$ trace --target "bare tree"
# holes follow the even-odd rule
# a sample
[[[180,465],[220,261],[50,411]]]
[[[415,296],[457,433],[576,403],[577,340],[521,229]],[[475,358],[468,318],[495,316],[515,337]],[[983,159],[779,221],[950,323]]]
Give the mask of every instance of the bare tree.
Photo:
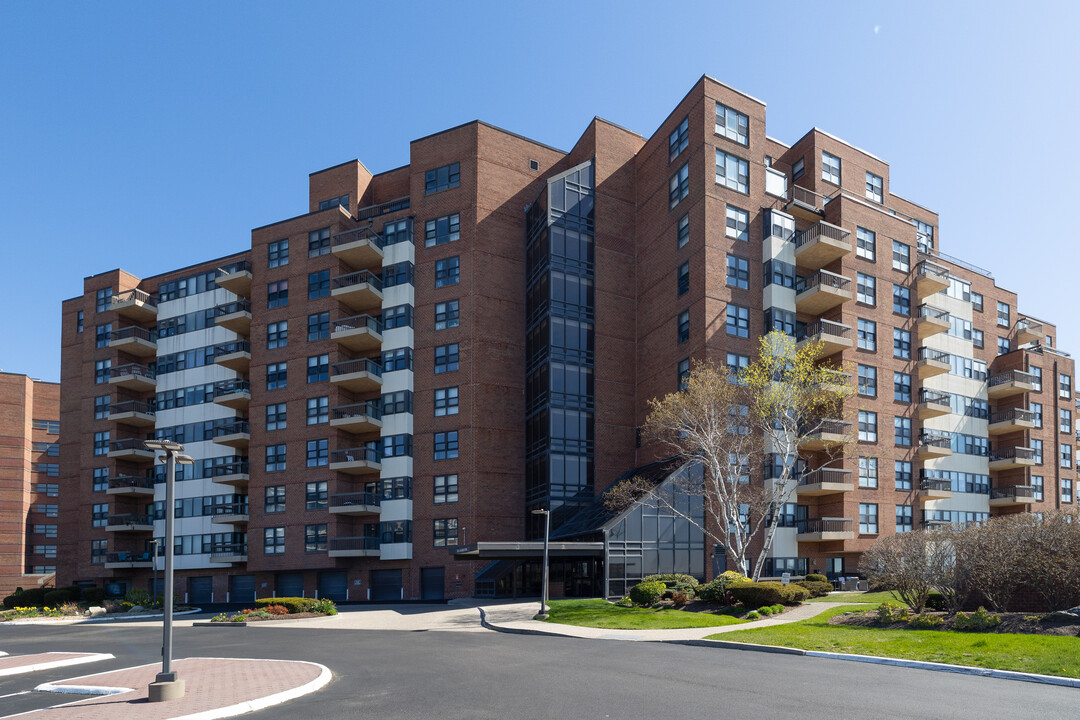
[[[1029,515],[1023,538],[1024,558],[1027,584],[1040,595],[1050,610],[1063,610],[1076,605],[1080,600],[1080,527],[1080,518],[1076,511],[1064,511],[1057,510],[1035,515]]]
[[[922,613],[932,590],[949,590],[955,558],[950,531],[918,530],[881,538],[862,555],[859,570],[869,578],[871,583],[888,587],[917,613]]]

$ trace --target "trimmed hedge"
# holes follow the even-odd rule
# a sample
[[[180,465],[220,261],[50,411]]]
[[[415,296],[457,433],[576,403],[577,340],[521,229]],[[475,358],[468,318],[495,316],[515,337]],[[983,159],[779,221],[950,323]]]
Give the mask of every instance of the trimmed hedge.
[[[257,608],[261,609],[276,605],[283,606],[292,614],[308,612],[312,612],[319,601],[313,598],[289,597],[279,597],[275,598],[266,598],[254,600]]]
[[[737,602],[746,607],[753,607],[770,606],[779,604],[788,605],[797,604],[810,597],[810,591],[798,585],[790,584],[785,586],[779,582],[749,582],[730,585],[727,589],[727,593]]]
[[[664,583],[669,589],[673,589],[679,585],[688,585],[692,588],[697,587],[699,584],[697,579],[690,575],[682,574],[655,574],[647,576],[642,579],[641,583],[658,581]]]
[[[59,588],[43,593],[44,604],[49,607],[58,607],[72,600],[72,594],[67,588]]]
[[[82,589],[82,596],[84,601],[91,605],[101,605],[105,598],[105,588],[91,587]]]
[[[801,581],[797,581],[793,584],[806,588],[810,593],[812,597],[821,597],[826,596],[834,589],[831,583],[825,582],[806,580]]]
[[[807,574],[804,579],[805,581],[814,582],[829,582],[827,577],[822,574],[811,573],[813,574]]]
[[[640,606],[650,606],[658,602],[666,591],[666,585],[660,581],[653,581],[647,582],[643,581],[630,589],[629,596],[633,603]]]
[[[8,596],[3,599],[3,604],[6,609],[11,609],[17,606],[22,607],[42,607],[46,605],[45,598],[46,588],[36,587],[20,591]],[[47,591],[53,592],[51,588]]]

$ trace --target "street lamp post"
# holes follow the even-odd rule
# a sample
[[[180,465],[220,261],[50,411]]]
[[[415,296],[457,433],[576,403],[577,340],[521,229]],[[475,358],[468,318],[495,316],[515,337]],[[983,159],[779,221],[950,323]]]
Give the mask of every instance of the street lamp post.
[[[172,655],[172,635],[174,580],[174,522],[175,468],[176,464],[193,464],[193,458],[180,454],[184,447],[179,443],[167,440],[155,439],[144,441],[146,449],[165,452],[165,456],[159,456],[159,461],[166,463],[165,534],[165,556],[163,602],[163,627],[162,670],[149,686],[149,702],[157,702],[183,698],[185,689],[184,682],[171,667]]]
[[[157,583],[157,559],[159,552],[160,540],[155,538],[150,541],[150,545],[153,547],[151,555],[153,566],[152,604],[156,602],[156,597],[158,588]]]
[[[550,509],[535,509],[531,512],[536,515],[544,515],[545,519],[545,527],[543,551],[542,584],[540,611],[536,617],[542,620],[548,617],[547,605],[548,597],[549,571],[549,546],[550,524]]]

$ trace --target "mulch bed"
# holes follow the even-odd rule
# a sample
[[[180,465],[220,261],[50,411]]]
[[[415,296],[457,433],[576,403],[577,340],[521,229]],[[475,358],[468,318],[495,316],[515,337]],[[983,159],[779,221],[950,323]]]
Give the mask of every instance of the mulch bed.
[[[277,615],[267,618],[248,615],[244,621],[248,623],[259,622],[268,622],[284,620],[289,620],[322,617],[328,617],[324,613],[306,612],[294,613],[281,615]]]
[[[1059,636],[1080,636],[1080,621],[1073,623],[1043,622],[1030,622],[1024,619],[1032,615],[1026,613],[997,613],[1001,619],[1001,624],[984,631],[961,630],[957,632],[973,632],[1054,635]],[[911,629],[907,623],[896,623],[884,625],[878,623],[876,609],[870,611],[836,615],[829,619],[829,624],[888,629]],[[945,613],[924,613],[924,614],[940,616],[944,621],[943,625],[930,629],[939,630],[954,630],[955,618]]]

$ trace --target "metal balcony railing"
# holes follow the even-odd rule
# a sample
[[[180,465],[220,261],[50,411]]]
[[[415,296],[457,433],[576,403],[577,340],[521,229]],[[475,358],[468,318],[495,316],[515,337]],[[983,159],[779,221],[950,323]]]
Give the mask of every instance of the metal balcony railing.
[[[143,290],[133,289],[119,293],[113,295],[111,300],[112,304],[116,304],[129,301],[137,301],[152,306],[156,307],[157,303],[156,299],[151,295]]]
[[[211,516],[218,516],[249,515],[249,502],[238,502],[236,503],[226,503],[210,505]]]
[[[226,343],[219,344],[214,347],[214,354],[215,358],[237,353],[250,353],[251,348],[250,341],[242,340],[240,341],[233,341]]]
[[[331,412],[331,418],[335,420],[352,418],[357,417],[367,417],[373,419],[381,419],[381,409],[379,401],[372,400],[370,401],[335,407]]]
[[[251,309],[251,303],[247,300],[242,299],[216,306],[214,310],[215,317],[219,317],[239,312],[246,312],[250,313]]]
[[[329,459],[330,463],[338,463],[364,461],[376,463],[381,462],[381,448],[378,444],[372,443],[350,448],[334,450],[330,451]]]
[[[361,270],[332,278],[332,288],[337,289],[350,287],[363,284],[367,284],[377,290],[381,291],[383,286],[381,277],[374,274],[367,270]]]
[[[131,412],[154,415],[155,411],[154,405],[144,402],[130,400],[116,403],[109,405],[109,414],[121,414]]]
[[[947,283],[951,277],[948,268],[933,262],[926,260],[922,260],[916,266],[916,272],[917,276],[933,277]]]
[[[210,473],[211,477],[218,477],[241,474],[249,474],[249,463],[245,460],[241,461],[221,464],[212,466]]]
[[[250,272],[251,270],[251,264],[249,260],[240,260],[219,267],[216,269],[218,276],[223,276],[245,271]]]
[[[329,542],[329,551],[335,551],[362,550],[379,550],[381,542],[379,537],[340,537],[338,538],[331,538]]]
[[[369,227],[364,227],[336,234],[332,239],[332,245],[335,247],[363,240],[367,240],[377,247],[382,248],[384,245],[383,238],[377,233]]]
[[[926,347],[919,347],[918,352],[918,359],[921,361],[933,361],[951,364],[951,355],[947,352]]]
[[[370,315],[366,314],[362,314],[335,320],[333,326],[333,332],[342,332],[352,330],[367,329],[380,335],[383,331],[383,325],[381,320]]]
[[[249,423],[247,420],[239,420],[237,421],[219,425],[213,428],[213,438],[229,435],[236,434],[250,434]]]
[[[941,492],[946,491],[950,491],[952,486],[950,481],[946,479],[925,479],[920,481],[919,486],[919,490],[928,491],[936,491]]]
[[[152,525],[154,521],[152,516],[145,514],[119,514],[115,515],[109,515],[107,521],[107,525],[112,526],[135,525]]]
[[[852,470],[833,468],[819,468],[814,470],[804,472],[798,480],[798,485],[809,485],[823,483],[850,483],[852,480]]]
[[[951,437],[937,433],[925,432],[920,434],[918,443],[922,446],[928,446],[946,449],[951,449]]]
[[[144,340],[151,343],[157,343],[157,335],[155,331],[137,326],[130,326],[115,330],[110,333],[110,342],[116,342],[122,340],[134,338]]]
[[[988,386],[992,387],[1012,382],[1016,382],[1030,384],[1034,384],[1034,376],[1028,373],[1018,370],[1010,370],[991,376],[988,380]]]
[[[1034,422],[1036,418],[1035,413],[1026,409],[1016,408],[1005,409],[1007,410],[996,411],[989,414],[989,424],[1017,421]]]
[[[796,520],[797,533],[810,533],[848,532],[853,530],[853,520],[848,518],[819,518],[815,519]]]
[[[823,319],[819,319],[806,324],[797,334],[797,340],[800,341],[813,337],[819,334],[830,337],[842,339],[850,339],[851,331],[850,326]]]
[[[118,476],[108,478],[108,486],[110,489],[123,488],[134,488],[153,489],[155,486],[155,481],[151,478],[135,476]]]
[[[923,304],[918,307],[919,313],[919,318],[926,318],[936,320],[949,321],[950,316],[948,311],[937,307],[926,304]]]
[[[250,381],[246,380],[231,379],[229,380],[221,381],[214,383],[214,396],[220,396],[234,393],[245,392],[250,392],[251,388]]]
[[[248,553],[248,546],[245,544],[212,544],[210,550],[210,557],[212,562],[217,558],[223,558],[241,556],[247,557]]]
[[[382,367],[381,363],[365,358],[360,359],[345,361],[334,363],[330,366],[331,376],[343,375],[360,372],[367,372],[376,376],[382,377]]]
[[[411,200],[410,196],[406,196],[377,204],[357,209],[357,216],[358,220],[363,220],[372,218],[409,208]]]
[[[1011,446],[990,449],[989,460],[992,461],[1013,459],[1020,460],[1028,460],[1032,461],[1036,460],[1036,451],[1031,448]]]
[[[919,402],[947,407],[951,407],[951,394],[941,391],[923,388],[919,392]]]
[[[152,380],[156,378],[156,374],[154,370],[144,365],[133,363],[110,368],[110,377],[115,378],[126,377],[130,376],[147,378]]]
[[[825,287],[840,290],[846,290],[850,287],[851,283],[850,279],[838,274],[823,270],[819,270],[809,275],[796,278],[796,292],[800,293],[820,287]]]
[[[819,222],[808,228],[801,231],[796,231],[794,238],[794,243],[796,248],[822,238],[843,242],[850,235],[850,231],[825,222]],[[797,193],[793,198],[798,202],[799,200]]]
[[[153,561],[152,552],[144,552],[140,553],[119,551],[121,552],[117,552],[107,553],[105,563],[135,562],[145,562],[149,563]]]
[[[114,451],[129,450],[140,450],[148,452],[152,452],[145,447],[145,440],[138,438],[126,438],[110,441],[109,446],[110,452]]]
[[[332,507],[355,506],[380,506],[382,498],[381,494],[368,492],[356,492],[352,493],[331,494],[329,498],[329,505]]]
[[[1016,499],[1035,499],[1036,495],[1034,486],[1005,486],[1007,487],[991,488],[990,495],[991,499],[1013,498]]]

